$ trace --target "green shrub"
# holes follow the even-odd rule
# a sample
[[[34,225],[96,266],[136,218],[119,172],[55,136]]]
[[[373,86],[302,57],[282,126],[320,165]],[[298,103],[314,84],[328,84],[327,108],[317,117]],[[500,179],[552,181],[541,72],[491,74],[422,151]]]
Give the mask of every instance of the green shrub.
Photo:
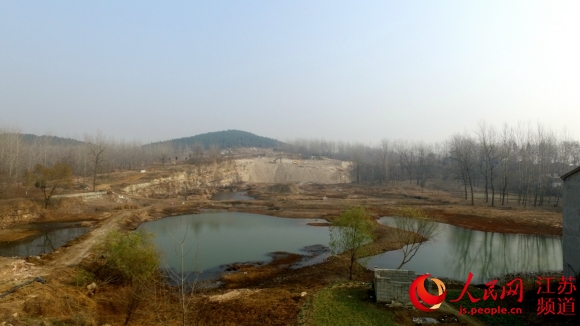
[[[85,287],[95,281],[95,275],[92,273],[84,269],[78,269],[76,273],[72,276],[71,284],[80,287]]]
[[[124,283],[134,283],[145,282],[151,279],[156,275],[159,264],[159,255],[157,250],[153,241],[154,235],[150,233],[142,231],[135,231],[126,233],[122,233],[118,231],[113,231],[107,235],[104,242],[98,248],[100,256],[104,257],[104,263],[96,274],[100,278],[106,281]]]

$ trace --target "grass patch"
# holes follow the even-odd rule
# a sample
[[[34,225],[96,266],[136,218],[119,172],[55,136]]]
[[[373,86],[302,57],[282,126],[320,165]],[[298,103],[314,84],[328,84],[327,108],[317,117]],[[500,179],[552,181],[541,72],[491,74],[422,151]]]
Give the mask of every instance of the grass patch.
[[[325,288],[317,293],[313,300],[309,318],[305,324],[309,325],[323,326],[328,325],[332,326],[349,325],[395,325],[392,314],[384,309],[380,309],[376,304],[368,299],[367,288]]]
[[[95,281],[96,279],[94,274],[84,269],[77,269],[70,282],[71,284],[72,285],[83,288]]]
[[[499,294],[497,300],[488,299],[484,301],[483,296],[484,291],[470,286],[469,291],[474,298],[479,298],[481,299],[473,304],[466,293],[460,301],[456,302],[449,302],[449,297],[454,299],[459,297],[461,293],[462,289],[451,289],[447,290],[447,302],[456,308],[462,307],[468,310],[472,308],[496,308],[499,306],[508,308],[512,305],[507,304],[508,298],[500,301]],[[528,325],[528,323],[524,321],[522,317],[518,315],[502,314],[491,315],[479,314],[473,315],[473,316],[488,325],[499,325],[522,326]]]

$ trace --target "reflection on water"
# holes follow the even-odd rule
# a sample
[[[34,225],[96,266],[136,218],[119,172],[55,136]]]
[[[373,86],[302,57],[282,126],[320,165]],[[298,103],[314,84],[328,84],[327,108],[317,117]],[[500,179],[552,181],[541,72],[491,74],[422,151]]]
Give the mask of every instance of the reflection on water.
[[[255,198],[245,195],[248,193],[244,192],[233,192],[228,191],[224,192],[220,192],[212,196],[212,200],[220,201],[227,200],[254,200]]]
[[[544,236],[474,231],[446,224],[439,223],[439,232],[435,237],[424,244],[412,259],[401,268],[408,270],[414,270],[418,273],[429,273],[437,277],[444,277],[464,281],[470,271],[474,274],[473,282],[482,283],[507,273],[518,272],[562,271],[562,255],[561,238]],[[396,250],[377,255],[370,258],[366,265],[369,269],[375,266],[381,268],[397,268],[403,258],[402,250]],[[378,222],[387,225],[394,225],[396,217],[383,217]]]
[[[232,212],[211,212],[199,214],[169,217],[143,224],[139,227],[156,235],[155,241],[165,263],[164,268],[179,271],[204,271],[197,279],[202,280],[214,276],[221,270],[220,266],[237,262],[268,261],[272,258],[267,253],[279,251],[302,254],[310,254],[300,249],[308,246],[319,245],[328,246],[329,240],[328,227],[308,226],[306,223],[321,222],[313,219],[301,219],[279,218],[262,215]],[[184,239],[183,251],[181,244]],[[327,251],[324,255],[329,256]]]
[[[27,229],[41,230],[40,234],[34,237],[11,243],[5,243],[0,245],[0,256],[11,257],[17,256],[20,257],[34,256],[45,253],[49,253],[65,244],[69,241],[89,231],[91,227],[81,227],[76,223],[37,223],[26,226]]]

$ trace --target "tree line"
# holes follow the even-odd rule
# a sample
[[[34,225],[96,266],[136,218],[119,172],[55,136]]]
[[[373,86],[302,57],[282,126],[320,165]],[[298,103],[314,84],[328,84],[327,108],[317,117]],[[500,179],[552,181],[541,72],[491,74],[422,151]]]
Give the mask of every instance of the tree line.
[[[206,147],[202,142],[185,143],[164,142],[144,145],[137,141],[117,140],[100,132],[93,134],[85,134],[82,141],[54,136],[37,136],[29,134],[22,134],[16,126],[0,126],[0,197],[11,195],[17,187],[26,186],[31,188],[36,187],[44,193],[47,201],[54,192],[53,186],[57,184],[61,187],[72,184],[75,180],[84,189],[95,191],[98,176],[102,176],[115,171],[146,169],[156,164],[167,165],[179,162],[188,162],[194,164],[205,164],[221,160],[226,155],[221,155],[220,146],[211,143]],[[231,136],[230,131],[221,133]],[[62,171],[71,171],[63,174]]]
[[[383,139],[376,145],[367,145],[359,143],[339,142],[315,139],[298,139],[288,142],[284,147],[285,151],[301,154],[306,157],[322,156],[351,161],[351,176],[355,183],[378,184],[386,185],[407,182],[425,187],[428,181],[432,183],[439,181],[453,181],[464,197],[473,205],[475,201],[474,186],[483,189],[483,201],[493,206],[514,203],[525,206],[559,205],[562,184],[559,176],[580,165],[580,143],[565,131],[559,133],[539,123],[535,125],[520,123],[516,126],[503,125],[499,128],[489,124],[484,121],[480,121],[474,131],[454,134],[445,141],[440,143],[411,142],[404,140],[393,140]]]
[[[103,174],[116,170],[133,170],[142,169],[156,163],[163,164],[189,159],[184,152],[195,152],[191,149],[178,148],[166,144],[162,144],[145,147],[137,141],[128,142],[123,140],[118,141],[113,138],[107,137],[100,132],[93,135],[88,134],[80,141],[51,136],[36,136],[21,133],[17,127],[0,127],[0,196],[7,195],[17,186],[27,183],[31,185],[54,178],[56,171],[46,169],[58,166],[61,171],[64,165],[70,167],[71,175],[75,177],[77,182],[85,185],[94,191],[98,175]]]

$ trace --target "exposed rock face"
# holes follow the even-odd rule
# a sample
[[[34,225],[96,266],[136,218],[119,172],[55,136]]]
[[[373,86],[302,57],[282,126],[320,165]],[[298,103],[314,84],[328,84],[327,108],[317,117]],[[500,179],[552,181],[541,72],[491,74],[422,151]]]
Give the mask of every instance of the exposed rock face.
[[[225,161],[206,165],[194,165],[182,167],[182,171],[175,172],[168,176],[155,179],[149,182],[129,185],[122,190],[128,194],[136,194],[147,197],[163,198],[164,197],[173,197],[186,194],[193,195],[209,195],[206,191],[199,188],[222,186],[229,186],[239,181],[235,167],[234,161]]]
[[[166,177],[158,178],[149,182],[130,185],[122,189],[128,194],[135,194],[143,196],[156,198],[173,197],[185,194],[206,196],[211,195],[205,187],[228,186],[241,182],[260,183],[276,183],[309,182],[326,184],[335,183],[350,183],[349,163],[331,159],[317,160],[304,160],[296,161],[286,160],[282,163],[271,163],[269,158],[264,158],[243,159],[203,165],[182,167],[182,171],[176,172]]]
[[[281,163],[272,163],[270,158],[265,157],[253,159],[241,159],[236,161],[236,169],[242,182],[276,183],[297,182],[309,182],[325,184],[346,183],[350,183],[351,181],[349,170],[350,163],[337,160],[326,159],[320,160],[295,160],[283,159]]]

